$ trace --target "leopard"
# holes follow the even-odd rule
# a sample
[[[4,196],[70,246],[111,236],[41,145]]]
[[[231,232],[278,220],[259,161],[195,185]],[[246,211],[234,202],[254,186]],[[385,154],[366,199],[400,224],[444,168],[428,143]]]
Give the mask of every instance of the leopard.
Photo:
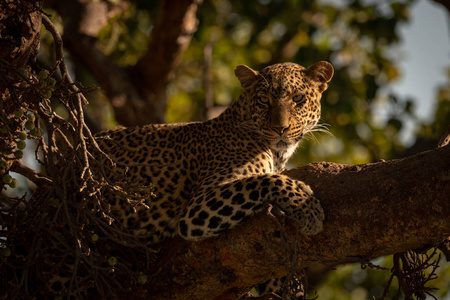
[[[265,204],[270,202],[298,221],[300,233],[307,235],[318,234],[323,228],[324,213],[319,201],[309,186],[303,182],[280,174],[304,137],[318,125],[321,114],[321,98],[334,74],[334,68],[329,62],[320,61],[307,68],[294,63],[283,63],[272,65],[256,71],[245,65],[236,66],[234,72],[242,87],[242,94],[218,117],[202,122],[149,125],[130,128],[122,127],[97,134],[97,141],[102,150],[115,161],[122,177],[136,184],[153,185],[156,197],[144,206],[133,209],[121,198],[112,199],[112,208],[125,228],[132,228],[133,234],[147,237],[150,243],[157,243],[163,239],[178,236],[193,241],[214,237],[238,225],[248,218],[262,210]]]
[[[119,162],[116,166],[129,182],[154,186],[156,196],[154,202],[147,203],[149,207],[139,207],[135,210],[128,208],[126,202],[118,198],[111,204],[125,228],[133,228],[133,233],[140,236],[147,235],[150,242],[156,243],[164,238],[178,236],[195,241],[215,236],[239,224],[248,217],[262,210],[264,202],[271,201],[289,215],[300,221],[300,231],[304,234],[314,234],[321,231],[324,217],[323,209],[308,185],[280,173],[304,136],[318,124],[321,113],[320,99],[333,75],[334,69],[330,63],[322,61],[306,68],[294,63],[283,63],[269,66],[258,72],[245,65],[235,67],[235,73],[244,91],[232,105],[216,118],[203,122],[198,122],[152,125],[129,128],[123,127],[100,133],[96,138],[102,150],[115,161]]]
[[[155,124],[133,127],[120,127],[98,133],[95,138],[99,148],[115,163],[114,170],[107,179],[112,182],[125,180],[136,185],[152,187],[154,196],[143,204],[133,207],[123,198],[113,194],[105,195],[113,213],[122,226],[137,236],[144,237],[151,245],[166,239],[180,236],[186,240],[195,241],[215,237],[237,226],[247,219],[263,210],[267,202],[275,205],[286,214],[297,220],[300,233],[307,235],[316,234],[323,230],[324,212],[320,203],[309,186],[303,182],[281,174],[305,135],[314,131],[321,117],[321,98],[334,74],[334,68],[329,62],[321,61],[306,68],[296,63],[281,63],[268,66],[258,72],[245,65],[238,65],[234,72],[242,87],[242,92],[236,100],[217,117],[203,122],[196,122],[165,124]]]

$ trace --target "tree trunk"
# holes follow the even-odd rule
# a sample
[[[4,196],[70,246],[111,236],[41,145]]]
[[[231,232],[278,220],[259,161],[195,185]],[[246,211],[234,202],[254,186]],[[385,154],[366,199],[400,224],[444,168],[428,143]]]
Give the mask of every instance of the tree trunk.
[[[121,125],[131,126],[165,122],[166,100],[166,87],[173,79],[174,73],[179,64],[182,53],[186,50],[197,27],[198,21],[196,17],[196,12],[201,0],[177,0],[176,2],[165,0],[160,1],[158,16],[153,27],[151,40],[148,45],[146,54],[134,66],[126,67],[121,67],[117,65],[98,48],[96,36],[110,18],[125,9],[128,4],[124,1],[113,4],[105,2],[79,0],[75,1],[57,1],[49,0],[48,4],[69,20],[65,27],[64,38],[65,46],[77,60],[90,70],[105,92],[113,107],[116,119]]]
[[[450,234],[450,147],[448,146],[402,159],[354,166],[322,162],[311,164],[284,172],[287,176],[307,182],[322,202],[326,217],[323,232],[317,235],[299,237],[300,248],[304,253],[298,257],[298,263],[304,267],[318,263],[318,258],[336,262],[356,261],[360,258],[368,259],[414,249],[440,241]],[[219,237],[196,242],[189,242],[179,238],[166,241],[158,245],[159,255],[154,267],[158,272],[149,282],[145,294],[132,295],[139,298],[166,299],[235,299],[235,294],[267,279],[285,274],[286,270],[282,263],[275,263],[286,259],[285,248],[280,239],[280,231],[286,231],[289,236],[295,237],[295,228],[288,224],[283,230],[274,218],[266,213],[261,213]]]

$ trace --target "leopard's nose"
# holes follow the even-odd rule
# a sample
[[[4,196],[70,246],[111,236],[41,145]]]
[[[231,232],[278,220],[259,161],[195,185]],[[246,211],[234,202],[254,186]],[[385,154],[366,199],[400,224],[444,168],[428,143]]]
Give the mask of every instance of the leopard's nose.
[[[272,127],[273,130],[280,135],[281,135],[290,128],[290,125],[286,126],[276,126]]]

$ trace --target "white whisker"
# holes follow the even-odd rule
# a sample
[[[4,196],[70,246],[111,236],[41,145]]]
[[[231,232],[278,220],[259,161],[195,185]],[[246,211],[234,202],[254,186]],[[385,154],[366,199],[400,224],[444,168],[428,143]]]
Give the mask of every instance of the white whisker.
[[[319,123],[314,126],[309,126],[304,129],[304,139],[308,140],[312,140],[316,142],[317,143],[319,143],[319,141],[315,134],[315,133],[320,132],[322,132],[331,136],[333,136],[333,135],[329,130],[330,125],[326,123]]]

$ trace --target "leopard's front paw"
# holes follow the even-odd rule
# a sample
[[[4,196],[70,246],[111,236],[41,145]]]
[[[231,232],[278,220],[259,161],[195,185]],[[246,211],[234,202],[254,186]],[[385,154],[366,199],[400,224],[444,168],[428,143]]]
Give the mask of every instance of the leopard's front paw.
[[[287,214],[295,219],[302,234],[311,235],[319,233],[323,228],[324,212],[318,199],[313,196],[313,193],[309,187],[305,185],[299,191],[291,193],[278,202],[282,210],[284,210]]]
[[[294,211],[294,217],[299,220],[301,225],[300,228],[301,233],[308,235],[316,234],[322,231],[323,227],[324,214],[323,209],[318,199],[312,196],[308,199],[304,200],[302,204],[297,207]]]

